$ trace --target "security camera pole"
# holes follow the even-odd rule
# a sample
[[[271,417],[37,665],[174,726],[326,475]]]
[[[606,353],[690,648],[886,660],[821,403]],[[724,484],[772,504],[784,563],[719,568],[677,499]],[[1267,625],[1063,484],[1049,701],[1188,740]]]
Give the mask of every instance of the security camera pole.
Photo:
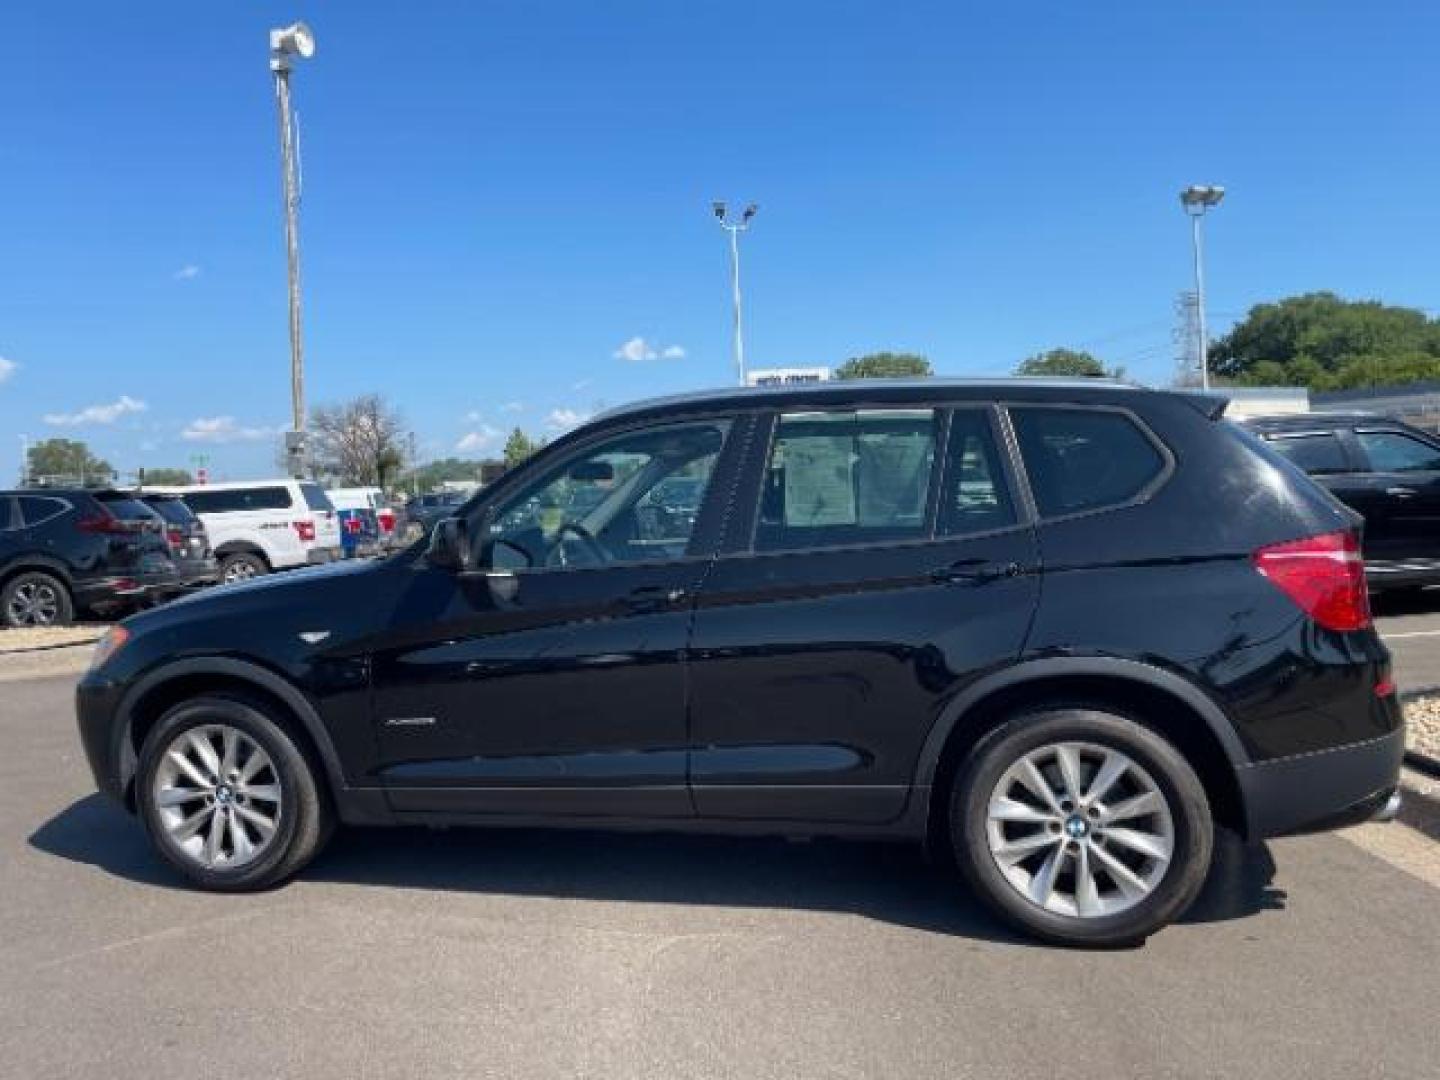
[[[758,210],[758,205],[753,203],[747,205],[738,221],[728,221],[726,202],[716,201],[711,204],[713,212],[721,227],[729,233],[731,257],[735,362],[739,384],[743,387],[746,383],[746,371],[744,355],[740,274],[740,262],[738,238],[739,233],[746,231]]]
[[[1208,340],[1204,283],[1203,251],[1201,219],[1208,210],[1219,205],[1225,194],[1225,187],[1214,185],[1193,185],[1184,189],[1180,194],[1181,205],[1192,220],[1192,234],[1198,334],[1198,353],[1202,390],[1209,391],[1208,363]]]
[[[285,445],[289,471],[296,477],[303,476],[305,457],[305,423],[298,222],[298,200],[295,129],[292,114],[289,81],[293,56],[308,60],[315,52],[314,36],[305,22],[297,22],[287,27],[270,31],[270,68],[274,77],[281,148],[282,183],[288,268],[289,324],[291,366],[292,429],[285,434]]]

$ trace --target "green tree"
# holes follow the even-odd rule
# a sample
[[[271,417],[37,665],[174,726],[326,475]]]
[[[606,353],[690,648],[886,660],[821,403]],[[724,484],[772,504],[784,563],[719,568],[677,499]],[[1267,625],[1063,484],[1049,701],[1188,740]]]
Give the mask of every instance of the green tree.
[[[518,426],[513,429],[504,446],[503,455],[507,467],[514,467],[527,459],[543,446],[543,442],[533,440],[528,436]]]
[[[72,483],[103,484],[113,481],[114,471],[110,463],[94,455],[83,441],[61,438],[51,438],[38,442],[29,448],[27,479]]]
[[[167,467],[158,467],[143,469],[143,482],[148,485],[175,486],[189,485],[193,483],[193,476],[189,471],[181,468]]]
[[[1108,370],[1101,361],[1088,352],[1063,348],[1054,348],[1025,359],[1017,367],[1015,373],[1022,376],[1087,377],[1101,377],[1122,378],[1126,372],[1122,366]]]
[[[893,378],[924,377],[934,375],[930,361],[922,355],[907,353],[880,352],[852,358],[840,365],[834,372],[834,378],[844,380],[868,378]]]
[[[1209,348],[1211,373],[1244,385],[1282,385],[1307,386],[1315,390],[1348,389],[1440,378],[1440,324],[1419,310],[1372,301],[1347,301],[1330,292],[1316,292],[1252,307],[1245,318]]]

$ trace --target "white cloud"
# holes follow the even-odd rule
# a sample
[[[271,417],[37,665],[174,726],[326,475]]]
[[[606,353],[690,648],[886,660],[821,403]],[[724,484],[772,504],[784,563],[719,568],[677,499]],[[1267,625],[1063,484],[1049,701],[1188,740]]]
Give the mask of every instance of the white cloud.
[[[549,413],[546,419],[546,425],[551,431],[562,432],[578,426],[589,419],[589,415],[570,408],[555,408]]]
[[[594,379],[586,378],[573,383],[571,389],[574,391],[581,391],[593,385]]]
[[[277,433],[275,428],[242,426],[230,414],[207,418],[198,418],[190,422],[181,432],[181,439],[194,442],[225,443],[244,441],[257,441],[273,437]]]
[[[0,357],[0,384],[4,383],[12,376],[19,365],[12,361],[4,357]]]
[[[477,429],[469,432],[462,436],[455,446],[455,451],[470,453],[483,453],[491,451],[498,446],[502,433],[497,429],[488,425],[482,425]]]
[[[201,275],[203,269],[199,266],[194,264],[186,264],[176,271],[172,276],[174,280],[181,281],[193,280]]]
[[[472,410],[467,412],[464,418],[466,422],[473,423],[477,422],[481,420],[482,414],[479,410]]]
[[[661,347],[658,343],[651,343],[641,336],[636,336],[623,343],[613,354],[614,358],[628,362],[635,363],[660,359],[673,360],[682,359],[685,355],[685,349],[677,343]]]
[[[523,412],[525,408],[525,403],[518,401],[512,401],[503,404],[499,407],[501,412],[510,413],[516,413]]]
[[[47,413],[43,418],[46,423],[55,426],[79,426],[97,424],[112,424],[123,415],[145,411],[147,407],[145,402],[132,398],[127,395],[123,395],[112,403],[88,406],[74,413]]]

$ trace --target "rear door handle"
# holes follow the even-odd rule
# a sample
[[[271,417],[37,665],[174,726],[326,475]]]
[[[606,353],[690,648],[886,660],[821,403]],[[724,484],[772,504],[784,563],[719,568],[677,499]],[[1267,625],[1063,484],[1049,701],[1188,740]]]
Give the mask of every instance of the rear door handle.
[[[1418,492],[1412,488],[1401,486],[1393,486],[1385,489],[1385,493],[1390,496],[1403,499],[1414,497]]]
[[[632,611],[641,612],[661,611],[679,604],[685,600],[688,594],[684,588],[670,588],[658,586],[638,588],[630,592],[623,601],[624,605]]]
[[[1015,577],[1021,574],[1021,568],[1017,562],[1000,563],[982,559],[964,559],[931,571],[931,580],[940,584],[981,584],[1008,577]]]

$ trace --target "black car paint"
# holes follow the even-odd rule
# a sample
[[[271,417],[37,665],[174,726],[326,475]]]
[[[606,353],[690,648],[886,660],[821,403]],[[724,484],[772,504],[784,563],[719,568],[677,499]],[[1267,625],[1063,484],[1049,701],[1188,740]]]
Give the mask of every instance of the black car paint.
[[[111,498],[126,499],[124,493],[107,489],[27,488],[0,492],[0,521],[12,521],[11,529],[0,529],[0,584],[18,574],[35,569],[53,575],[66,586],[78,607],[110,611],[130,606],[148,595],[165,596],[175,587],[176,575],[161,533],[156,528],[138,526],[126,533],[108,533],[83,530],[78,524],[85,519],[110,512],[102,505]],[[53,499],[65,504],[66,510],[33,525],[22,521],[18,502],[23,498]]]
[[[924,833],[952,731],[961,734],[996,696],[1038,686],[1155,693],[1189,719],[1243,799],[1237,823],[1255,837],[1294,830],[1365,805],[1393,785],[1403,733],[1395,695],[1377,696],[1389,657],[1373,630],[1339,634],[1316,627],[1252,567],[1257,547],[1349,526],[1347,514],[1289,467],[1258,453],[1216,423],[1213,401],[1103,385],[933,383],[740,393],[657,403],[617,413],[564,438],[465,505],[470,520],[586,440],[665,419],[721,417],[734,420],[686,557],[669,562],[515,575],[442,569],[427,563],[420,543],[388,559],[312,570],[219,589],[128,620],[132,640],[77,690],[82,737],[101,788],[123,798],[134,773],[134,725],[149,721],[171,678],[249,681],[296,712],[325,762],[342,820],[634,825],[899,836]],[[778,410],[903,405],[989,409],[1006,437],[1006,469],[1024,511],[1018,525],[986,535],[760,556],[747,550],[769,431]],[[1006,421],[1007,402],[1124,410],[1166,449],[1166,474],[1128,505],[1037,521]]]

